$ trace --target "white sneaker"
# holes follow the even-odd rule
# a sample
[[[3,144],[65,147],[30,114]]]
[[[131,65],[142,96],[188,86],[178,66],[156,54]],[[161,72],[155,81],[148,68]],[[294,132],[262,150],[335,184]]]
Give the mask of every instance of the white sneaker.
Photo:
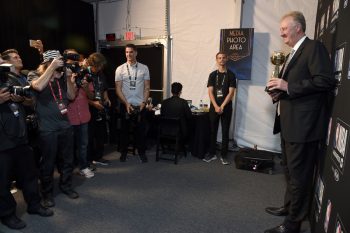
[[[203,161],[208,163],[217,159],[217,156],[215,155],[211,157],[204,158]]]
[[[221,159],[221,163],[224,165],[229,165],[230,163],[226,160],[228,159],[222,158]]]
[[[90,178],[94,177],[94,172],[92,172],[89,168],[85,168],[85,169],[80,170],[80,173],[81,175],[87,177],[85,178]]]

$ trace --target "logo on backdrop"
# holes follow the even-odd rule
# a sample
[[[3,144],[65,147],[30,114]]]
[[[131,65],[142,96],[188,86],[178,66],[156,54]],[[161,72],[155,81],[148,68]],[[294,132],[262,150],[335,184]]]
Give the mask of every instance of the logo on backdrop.
[[[224,51],[228,56],[229,60],[227,64],[228,68],[233,71],[238,79],[249,80],[251,79],[252,56],[253,48],[253,42],[254,28],[240,28],[238,29],[221,29],[220,42],[220,51]]]

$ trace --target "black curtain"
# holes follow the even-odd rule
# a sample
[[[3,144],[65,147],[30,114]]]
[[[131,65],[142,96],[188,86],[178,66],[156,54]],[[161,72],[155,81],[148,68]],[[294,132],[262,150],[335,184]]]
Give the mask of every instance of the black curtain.
[[[14,48],[18,50],[21,56],[26,69],[35,69],[39,63],[40,59],[38,52],[33,48],[29,47],[29,39],[41,39],[44,44],[44,49],[57,49],[62,51],[67,48],[74,48],[85,55],[87,55],[95,51],[93,5],[77,0],[12,0],[10,1],[0,1],[0,8],[1,29],[0,40],[0,52],[10,48]]]

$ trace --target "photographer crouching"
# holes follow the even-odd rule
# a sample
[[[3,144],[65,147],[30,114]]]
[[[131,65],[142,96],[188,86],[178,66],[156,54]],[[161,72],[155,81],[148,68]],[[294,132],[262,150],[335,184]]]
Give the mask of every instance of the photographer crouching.
[[[75,80],[75,76],[69,68],[64,67],[64,61],[59,51],[55,50],[49,50],[43,53],[43,61],[35,71],[28,74],[28,79],[31,80],[31,84],[36,98],[36,112],[38,117],[39,133],[39,138],[42,154],[42,158],[40,164],[40,171],[41,191],[43,199],[42,204],[47,207],[52,207],[56,204],[53,197],[54,181],[54,169],[57,160],[58,173],[60,173],[59,186],[60,190],[70,198],[74,199],[79,197],[78,193],[74,191],[72,187],[73,160],[73,131],[67,116],[67,106],[70,100],[74,100],[76,93]]]
[[[28,146],[27,131],[25,120],[25,112],[23,107],[23,103],[26,98],[24,95],[28,92],[28,87],[24,88],[18,80],[10,71],[10,66],[4,65],[0,65],[0,124],[1,126],[0,135],[0,219],[3,224],[12,229],[23,229],[27,224],[16,216],[16,202],[10,191],[11,184],[14,177],[22,190],[24,198],[27,204],[27,213],[34,214],[45,217],[52,216],[53,211],[44,207],[40,204],[40,199],[38,183],[38,174],[35,163],[33,154],[31,148]],[[0,64],[4,62],[0,57]]]

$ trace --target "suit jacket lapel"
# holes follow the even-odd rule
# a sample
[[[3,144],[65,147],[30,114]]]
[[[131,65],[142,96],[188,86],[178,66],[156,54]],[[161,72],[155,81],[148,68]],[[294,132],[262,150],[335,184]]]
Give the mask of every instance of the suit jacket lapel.
[[[286,68],[286,70],[283,78],[286,80],[287,80],[288,73],[289,71],[293,66],[296,61],[300,55],[301,55],[306,43],[310,40],[308,39],[310,38],[306,37],[302,44],[300,46],[295,53],[291,60]]]

